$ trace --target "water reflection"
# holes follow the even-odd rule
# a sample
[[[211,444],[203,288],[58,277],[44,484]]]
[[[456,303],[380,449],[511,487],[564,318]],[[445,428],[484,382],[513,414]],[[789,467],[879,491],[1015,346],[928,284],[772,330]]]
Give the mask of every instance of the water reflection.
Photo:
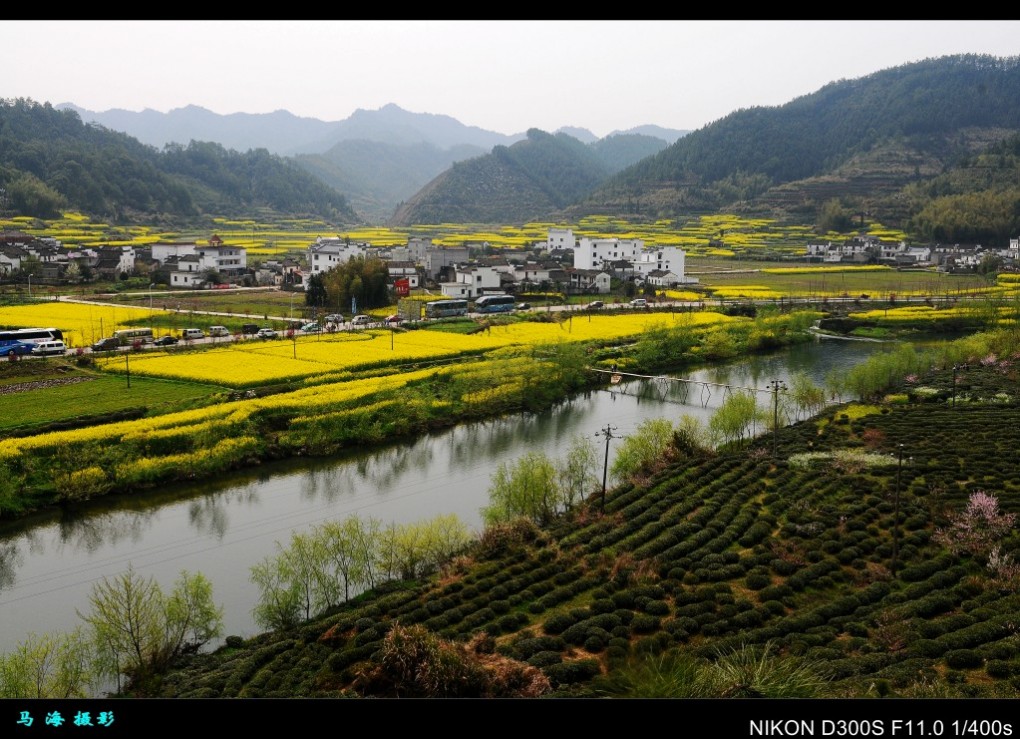
[[[876,344],[833,344],[800,346],[780,355],[753,357],[731,365],[682,374],[695,384],[652,378],[581,394],[544,413],[510,415],[457,427],[369,451],[356,450],[328,459],[273,462],[204,483],[168,486],[139,495],[113,497],[37,517],[8,528],[0,537],[0,652],[10,651],[28,632],[65,631],[77,626],[76,609],[85,609],[92,584],[131,567],[169,587],[182,569],[202,572],[211,580],[217,601],[225,605],[227,634],[251,635],[256,630],[249,615],[258,593],[247,577],[250,566],[275,551],[276,543],[329,519],[339,519],[354,514],[402,523],[453,512],[472,527],[479,528],[490,479],[498,464],[538,449],[555,458],[562,455],[576,436],[594,437],[595,432],[611,423],[621,436],[632,432],[646,419],[690,414],[706,421],[727,396],[721,385],[762,387],[774,378],[788,382],[794,372],[803,371],[820,385],[835,366],[849,367],[880,347]],[[768,403],[771,396],[759,393],[759,402]]]

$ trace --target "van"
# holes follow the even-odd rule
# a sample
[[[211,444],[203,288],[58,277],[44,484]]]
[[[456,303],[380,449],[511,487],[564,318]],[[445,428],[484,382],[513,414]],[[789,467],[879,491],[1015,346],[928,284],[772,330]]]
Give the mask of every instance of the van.
[[[198,339],[204,338],[205,334],[201,329],[195,328],[187,328],[182,331],[182,336],[185,340],[189,340]]]
[[[209,337],[223,337],[230,336],[230,331],[224,326],[211,326],[209,329]]]
[[[63,355],[66,351],[66,347],[63,341],[55,340],[49,341],[38,342],[32,350],[32,355]]]
[[[372,319],[369,315],[360,314],[362,315],[357,315],[352,318],[351,323],[352,326],[366,326],[372,323]]]
[[[91,348],[93,352],[112,351],[118,349],[120,345],[120,340],[116,337],[105,337],[95,342]]]
[[[648,301],[643,298],[638,298],[630,301],[630,306],[634,308],[644,308],[648,307]]]

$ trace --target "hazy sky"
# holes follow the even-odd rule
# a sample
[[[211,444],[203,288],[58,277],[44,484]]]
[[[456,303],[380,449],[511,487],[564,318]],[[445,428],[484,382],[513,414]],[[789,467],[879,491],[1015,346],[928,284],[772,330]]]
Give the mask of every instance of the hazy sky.
[[[70,102],[97,112],[112,108],[168,110],[193,103],[219,113],[287,111],[328,121],[342,120],[359,108],[373,110],[392,102],[409,111],[450,115],[465,124],[512,135],[533,127],[549,131],[565,126],[586,127],[598,136],[644,124],[694,130],[739,108],[782,104],[835,80],[858,77],[911,61],[957,53],[984,53],[1007,57],[1020,54],[1020,21],[1005,21],[161,21],[2,21],[4,67],[0,97],[25,97],[54,104]]]

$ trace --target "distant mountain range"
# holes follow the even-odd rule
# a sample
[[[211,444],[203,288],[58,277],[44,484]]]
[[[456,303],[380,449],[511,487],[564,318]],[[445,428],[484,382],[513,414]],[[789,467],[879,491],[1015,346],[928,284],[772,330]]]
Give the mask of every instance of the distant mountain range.
[[[185,145],[193,141],[209,141],[239,152],[263,148],[274,154],[291,157],[300,167],[343,194],[363,217],[377,222],[389,219],[397,206],[454,163],[489,153],[496,146],[509,146],[524,139],[526,134],[506,135],[462,124],[450,116],[409,112],[391,103],[375,111],[358,109],[344,121],[330,122],[296,116],[284,110],[266,114],[218,114],[194,105],[162,113],[148,109],[137,113],[118,109],[101,112],[90,111],[66,102],[55,107],[75,111],[83,121],[125,133],[159,150],[170,142]],[[687,132],[644,125],[633,131],[671,143]],[[584,143],[596,142],[596,137],[584,128],[562,129]]]
[[[585,215],[602,214],[634,219],[680,219],[701,213],[732,212],[781,218],[814,225],[821,231],[847,231],[866,217],[930,240],[986,242],[1004,246],[1020,232],[1020,58],[961,55],[904,65],[856,79],[835,82],[781,106],[739,110],[663,148],[620,163],[613,171],[599,170],[598,156],[564,136],[536,135],[445,171],[399,209],[393,221],[399,225],[477,220],[499,223],[533,220],[577,220]],[[603,147],[621,137],[609,137],[588,147]]]
[[[957,55],[899,66],[853,80],[839,80],[781,106],[741,109],[692,133],[644,127],[598,139],[582,127],[507,136],[464,125],[447,116],[409,113],[392,104],[373,112],[360,110],[345,121],[326,123],[285,113],[220,116],[193,106],[168,113],[61,111],[29,101],[4,101],[0,115],[0,208],[41,211],[63,205],[111,218],[168,219],[189,214],[270,209],[328,214],[345,221],[389,222],[398,225],[447,222],[514,223],[535,220],[575,220],[587,214],[603,214],[634,219],[684,219],[693,214],[727,212],[775,217],[844,233],[866,217],[925,239],[1001,243],[1020,234],[1020,57]]]

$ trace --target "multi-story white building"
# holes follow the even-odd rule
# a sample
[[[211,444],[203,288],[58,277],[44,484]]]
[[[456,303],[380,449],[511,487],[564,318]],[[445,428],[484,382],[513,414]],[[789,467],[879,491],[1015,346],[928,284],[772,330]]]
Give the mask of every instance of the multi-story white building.
[[[557,229],[551,228],[548,232],[548,236],[546,244],[549,251],[558,250],[574,250],[577,246],[577,241],[571,229]]]
[[[180,265],[183,259],[188,268],[181,271],[206,274],[214,271],[226,277],[236,277],[247,271],[247,250],[243,247],[225,245],[219,237],[214,235],[205,246],[194,243],[152,243],[152,259],[161,265],[172,266],[175,261]],[[190,283],[197,279],[192,277],[187,281]],[[184,260],[187,257],[197,258]]]
[[[456,272],[456,280],[452,282],[441,283],[440,288],[445,296],[452,298],[472,299],[487,292],[491,293],[500,291],[501,287],[500,273],[494,267],[486,267],[477,266],[460,268]]]
[[[197,246],[194,253],[199,257],[200,269],[206,272],[215,271],[225,276],[236,276],[247,270],[246,249],[242,247],[221,245],[215,246]]]
[[[581,239],[575,252],[574,268],[585,270],[611,270],[613,262],[626,261],[632,265],[634,276],[643,277],[654,271],[671,271],[678,277],[680,282],[688,282],[684,275],[685,263],[685,253],[676,246],[666,246],[647,249],[642,239],[624,240],[615,238],[607,239],[593,239],[585,237]]]
[[[344,264],[352,258],[367,256],[368,243],[349,243],[337,237],[324,238],[319,236],[314,244],[308,247],[308,259],[309,271],[312,276],[327,271],[336,266]]]

